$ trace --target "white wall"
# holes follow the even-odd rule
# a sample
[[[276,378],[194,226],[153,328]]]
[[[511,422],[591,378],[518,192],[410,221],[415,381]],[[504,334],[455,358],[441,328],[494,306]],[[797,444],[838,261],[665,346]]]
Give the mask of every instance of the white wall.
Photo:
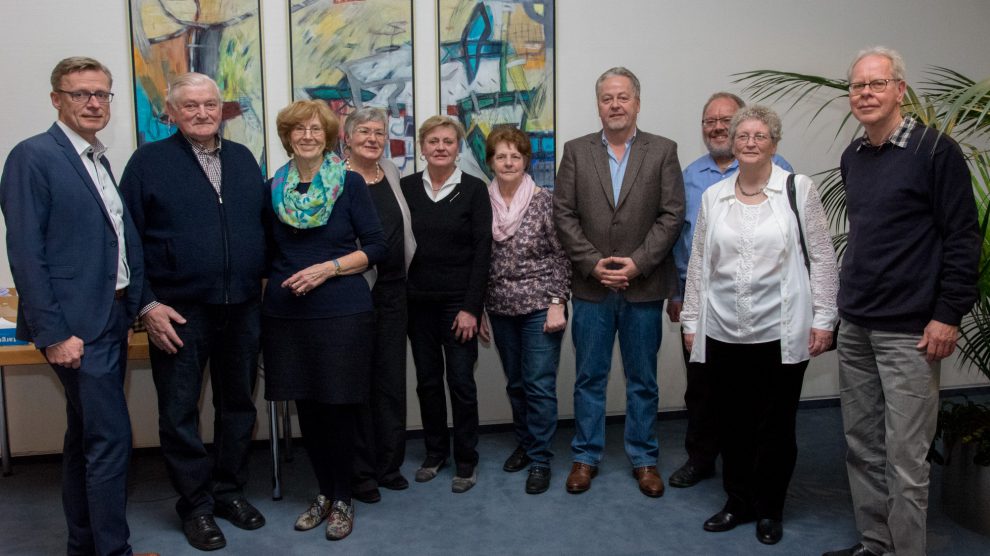
[[[557,0],[557,135],[559,143],[599,128],[593,98],[593,83],[601,71],[622,64],[637,73],[643,85],[640,127],[678,141],[682,166],[704,153],[699,134],[700,110],[709,93],[724,89],[740,92],[730,74],[747,70],[769,68],[843,77],[850,58],[860,47],[880,43],[900,49],[908,64],[908,80],[918,82],[926,65],[946,65],[978,79],[990,75],[990,36],[984,30],[990,18],[990,4],[983,0],[830,0],[755,0],[745,3],[724,0]],[[110,147],[109,158],[119,176],[134,146],[127,3],[113,0],[6,2],[0,24],[2,42],[0,104],[5,109],[0,134],[0,158],[5,158],[15,143],[48,127],[56,116],[48,99],[48,76],[56,61],[70,55],[92,55],[108,65],[115,74],[114,118],[100,137]],[[8,411],[12,449],[16,455],[59,451],[64,427],[64,404],[57,379],[46,366],[7,368]],[[808,128],[808,111],[784,113],[784,137],[780,151],[800,172],[812,173],[835,166],[848,134],[833,142],[835,126],[817,124]],[[286,1],[261,0],[268,123],[272,131],[277,110],[290,101]],[[415,0],[416,111],[419,122],[437,111],[436,25],[435,0]],[[155,394],[147,361],[133,364],[127,386],[137,447],[157,445]],[[477,371],[482,423],[506,422],[510,416],[501,369],[493,349],[483,349]],[[660,355],[661,409],[681,409],[684,381],[676,328],[668,326]],[[836,396],[837,385],[834,353],[814,360],[805,378],[805,398]],[[558,384],[561,417],[573,416],[574,347],[566,340]],[[974,372],[958,370],[951,360],[943,365],[943,387],[985,383]],[[622,373],[616,371],[609,387],[609,413],[624,412]],[[410,361],[409,392],[409,425],[420,426]],[[285,161],[274,132],[267,140],[273,169]],[[4,253],[0,259],[0,286],[13,284]],[[268,436],[259,387],[259,439]],[[844,112],[839,107],[824,114],[825,122],[839,122]],[[203,428],[207,435],[212,427],[206,414]]]

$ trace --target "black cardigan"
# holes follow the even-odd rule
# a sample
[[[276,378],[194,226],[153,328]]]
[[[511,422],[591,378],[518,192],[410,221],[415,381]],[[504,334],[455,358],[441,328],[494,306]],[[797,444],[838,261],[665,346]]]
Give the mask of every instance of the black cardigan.
[[[408,291],[411,299],[429,299],[445,301],[462,300],[461,309],[480,318],[488,279],[492,234],[492,217],[490,201],[486,185],[482,180],[467,173],[462,173],[461,181],[449,195],[438,202],[434,202],[425,191],[421,172],[401,178],[401,187],[411,213],[411,226],[417,242],[417,248],[408,273]]]
[[[144,250],[146,277],[141,307],[153,301],[168,303],[179,301],[218,304],[241,303],[258,297],[261,292],[261,281],[266,268],[266,235],[263,217],[266,199],[263,176],[253,155],[245,146],[224,139],[220,152],[222,168],[221,201],[195,156],[189,143],[180,132],[168,138],[141,146],[126,165],[120,184],[121,192],[141,236]]]

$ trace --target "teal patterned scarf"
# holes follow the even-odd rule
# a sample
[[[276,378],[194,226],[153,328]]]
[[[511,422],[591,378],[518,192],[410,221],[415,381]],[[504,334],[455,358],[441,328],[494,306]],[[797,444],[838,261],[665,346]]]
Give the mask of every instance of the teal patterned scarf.
[[[292,160],[277,170],[272,180],[271,191],[273,207],[280,221],[295,228],[302,229],[321,227],[326,224],[336,201],[343,189],[346,171],[345,164],[335,153],[327,153],[319,170],[305,193],[300,193],[297,188],[301,180],[296,163]]]

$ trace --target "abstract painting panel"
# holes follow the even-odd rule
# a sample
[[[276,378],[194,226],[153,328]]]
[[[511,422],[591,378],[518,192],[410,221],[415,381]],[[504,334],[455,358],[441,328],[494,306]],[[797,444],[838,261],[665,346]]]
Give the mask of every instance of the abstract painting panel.
[[[138,145],[168,137],[176,131],[164,112],[168,83],[176,76],[191,71],[205,74],[215,79],[221,89],[222,111],[221,137],[245,144],[256,157],[262,170],[266,171],[265,126],[259,0],[130,0],[136,123]]]
[[[555,170],[554,2],[550,0],[438,0],[439,68],[441,113],[458,118],[467,130],[467,143],[460,164],[465,171],[480,176],[493,176],[485,161],[485,138],[495,126],[507,124],[517,127],[529,134],[533,152],[530,173],[538,185],[552,189]]]
[[[404,175],[415,171],[415,122],[413,114],[413,23],[412,0],[290,0],[289,7],[293,100],[310,99],[325,101],[344,123],[347,115],[364,106],[381,107],[387,111],[389,139],[385,155],[395,163]]]

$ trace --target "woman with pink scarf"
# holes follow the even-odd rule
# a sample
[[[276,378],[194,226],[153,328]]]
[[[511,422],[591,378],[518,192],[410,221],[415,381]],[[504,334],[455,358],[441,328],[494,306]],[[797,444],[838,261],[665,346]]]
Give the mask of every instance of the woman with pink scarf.
[[[487,163],[496,176],[489,186],[493,220],[493,238],[486,306],[487,319],[483,319],[480,335],[486,341],[493,336],[507,379],[506,389],[511,403],[517,447],[502,467],[506,472],[515,472],[530,466],[525,489],[530,495],[544,492],[549,488],[551,446],[557,423],[556,382],[561,342],[566,324],[566,305],[570,291],[570,263],[557,238],[553,223],[551,191],[537,186],[526,171],[531,159],[530,139],[523,131],[507,126],[494,128],[487,139],[486,150]]]

